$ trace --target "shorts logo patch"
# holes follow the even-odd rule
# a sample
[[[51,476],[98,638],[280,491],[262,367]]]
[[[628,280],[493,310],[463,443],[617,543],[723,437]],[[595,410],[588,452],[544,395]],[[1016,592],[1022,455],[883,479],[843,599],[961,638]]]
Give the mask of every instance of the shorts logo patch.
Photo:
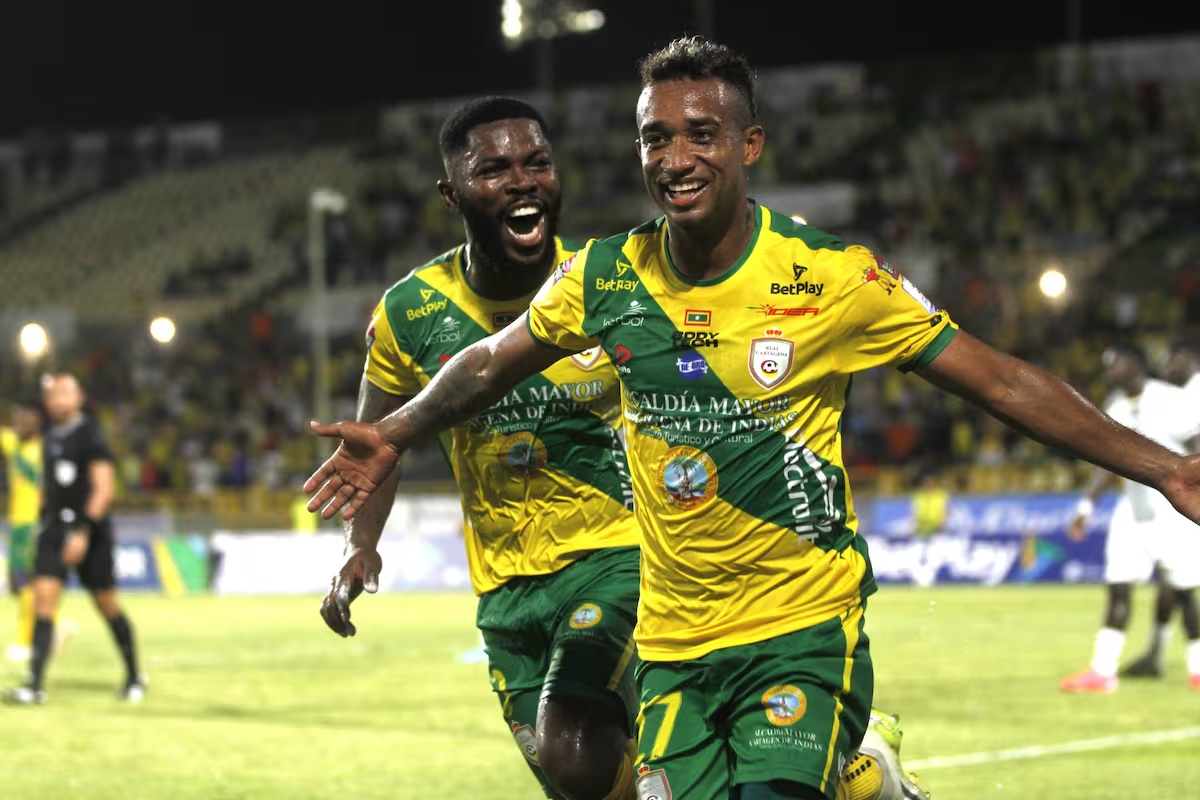
[[[532,727],[528,725],[520,725],[516,722],[511,722],[511,729],[515,740],[523,754],[530,763],[534,764],[538,764],[538,754],[537,754],[535,733]]]
[[[767,719],[772,724],[778,726],[789,726],[802,719],[806,712],[807,704],[806,696],[800,688],[790,685],[783,685],[770,688],[762,697],[762,701]]]
[[[664,769],[651,770],[644,764],[637,769],[638,777],[636,783],[636,788],[638,800],[672,800],[672,794]]]
[[[598,624],[602,617],[602,609],[595,604],[585,603],[577,608],[572,614],[569,623],[570,627],[576,629],[583,629],[590,628]]]

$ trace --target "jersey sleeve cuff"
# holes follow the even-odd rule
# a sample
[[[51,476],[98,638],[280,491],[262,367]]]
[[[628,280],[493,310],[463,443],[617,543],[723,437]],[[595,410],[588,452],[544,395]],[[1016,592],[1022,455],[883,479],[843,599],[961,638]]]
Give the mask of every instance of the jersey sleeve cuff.
[[[952,325],[947,324],[914,358],[899,366],[900,372],[909,372],[928,365],[945,349],[956,334],[958,329]]]
[[[536,341],[547,346],[558,348],[560,347],[556,344],[547,340],[536,332],[533,327],[531,315],[527,312],[525,315],[527,329],[532,338]]]

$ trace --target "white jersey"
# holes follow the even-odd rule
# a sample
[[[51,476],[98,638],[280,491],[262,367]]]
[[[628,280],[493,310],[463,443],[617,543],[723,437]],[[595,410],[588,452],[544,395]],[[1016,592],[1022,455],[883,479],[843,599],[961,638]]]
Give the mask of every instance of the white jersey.
[[[1119,391],[1110,396],[1106,411],[1113,419],[1176,453],[1187,454],[1189,440],[1200,434],[1200,405],[1192,392],[1157,379],[1147,379],[1141,393],[1135,397]],[[1152,518],[1165,501],[1159,493],[1150,488],[1132,481],[1125,481],[1124,491],[1133,508],[1135,518],[1143,521]]]

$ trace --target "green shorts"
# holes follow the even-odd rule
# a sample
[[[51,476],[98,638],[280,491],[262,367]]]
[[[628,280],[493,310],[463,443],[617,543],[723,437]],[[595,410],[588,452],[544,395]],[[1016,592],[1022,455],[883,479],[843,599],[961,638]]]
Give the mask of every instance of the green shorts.
[[[552,574],[515,579],[479,598],[476,617],[489,660],[491,681],[516,742],[540,779],[534,736],[539,700],[545,694],[569,694],[619,704],[629,721],[629,730],[632,737],[638,696],[633,675],[637,660],[633,640],[639,594],[639,548],[625,547],[597,551]]]
[[[15,525],[11,527],[8,539],[8,559],[10,578],[13,582],[12,589],[20,589],[27,582],[33,566],[33,541],[36,527],[33,523],[25,525]]]
[[[726,800],[735,786],[781,780],[811,786],[834,799],[841,771],[860,745],[869,719],[873,690],[873,672],[868,639],[863,630],[863,607],[856,607],[838,618],[766,641],[714,651],[700,658],[677,662],[642,662],[637,671],[642,703],[639,718],[638,797]]]

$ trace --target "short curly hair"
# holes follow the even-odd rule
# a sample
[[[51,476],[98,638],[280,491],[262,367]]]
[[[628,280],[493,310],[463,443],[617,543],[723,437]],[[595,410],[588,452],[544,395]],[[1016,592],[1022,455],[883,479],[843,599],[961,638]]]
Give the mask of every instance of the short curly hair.
[[[722,80],[737,90],[745,102],[745,125],[754,124],[759,117],[754,85],[754,74],[747,60],[728,47],[711,41],[701,36],[687,36],[676,39],[661,49],[650,54],[643,59],[639,67],[642,86],[646,88],[660,82],[683,79],[700,80],[715,78]]]

